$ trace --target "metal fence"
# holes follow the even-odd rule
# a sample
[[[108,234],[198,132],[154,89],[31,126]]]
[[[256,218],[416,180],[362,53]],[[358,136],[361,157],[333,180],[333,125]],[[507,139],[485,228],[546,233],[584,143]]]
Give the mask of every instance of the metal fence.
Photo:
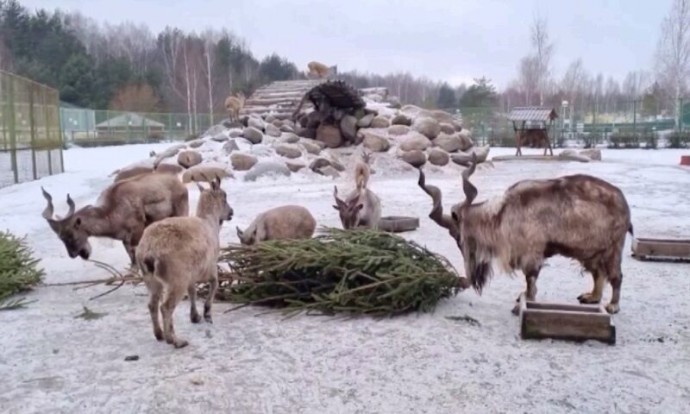
[[[573,113],[569,113],[571,109],[563,106],[554,108],[559,116],[549,133],[555,148],[571,144],[587,147],[599,145],[605,145],[611,148],[690,148],[690,98],[680,104],[681,109],[677,121],[675,113],[651,113],[644,111],[639,102],[633,101],[621,103],[613,110],[607,111],[603,110]],[[465,127],[472,130],[473,138],[483,145],[510,147],[515,146],[515,136],[512,124],[508,119],[505,110],[495,107],[461,107],[460,112]]]
[[[62,130],[66,141],[79,146],[87,146],[120,145],[128,144],[186,140],[196,137],[215,124],[227,117],[223,114],[197,114],[175,113],[145,113],[122,111],[84,109],[80,108],[61,108]]]
[[[63,172],[62,141],[59,114],[59,94],[57,90],[5,71],[0,71],[0,104],[1,108],[0,119],[1,136],[0,151],[0,187],[33,180],[46,176]]]

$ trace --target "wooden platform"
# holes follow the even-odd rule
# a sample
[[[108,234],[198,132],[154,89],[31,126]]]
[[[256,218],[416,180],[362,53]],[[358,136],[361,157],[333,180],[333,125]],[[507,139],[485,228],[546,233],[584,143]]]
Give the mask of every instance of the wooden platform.
[[[549,338],[575,341],[596,340],[612,345],[616,343],[616,331],[611,317],[601,304],[593,305],[550,303],[526,301],[524,292],[520,299],[520,320],[521,338],[526,339],[542,339]]]
[[[633,257],[639,260],[647,261],[690,262],[690,239],[666,239],[644,238],[634,238],[631,247]]]
[[[245,115],[256,114],[263,117],[267,115],[271,114],[278,119],[289,119],[301,100],[305,93],[315,86],[327,80],[325,79],[311,80],[277,81],[261,87],[256,90],[252,95],[247,98],[245,105],[240,111],[240,115]],[[308,101],[303,108],[307,108],[312,105]]]

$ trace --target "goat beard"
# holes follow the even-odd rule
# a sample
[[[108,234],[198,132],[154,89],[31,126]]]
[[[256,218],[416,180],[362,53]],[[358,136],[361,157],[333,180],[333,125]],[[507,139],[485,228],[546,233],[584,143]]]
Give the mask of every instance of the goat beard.
[[[493,269],[491,263],[491,256],[486,252],[480,250],[477,242],[470,238],[458,244],[463,254],[465,265],[465,270],[473,288],[479,295],[488,281],[493,275]]]

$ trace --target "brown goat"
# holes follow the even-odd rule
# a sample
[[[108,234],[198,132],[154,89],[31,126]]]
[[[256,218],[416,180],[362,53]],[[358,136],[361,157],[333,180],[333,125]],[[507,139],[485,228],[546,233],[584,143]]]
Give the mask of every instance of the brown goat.
[[[244,232],[237,226],[237,235],[242,245],[251,245],[268,240],[305,239],[311,238],[314,233],[316,226],[316,222],[309,210],[302,206],[296,205],[285,205],[270,209],[259,214],[247,228]]]
[[[41,187],[43,195],[48,204],[42,215],[66,247],[68,255],[72,258],[79,256],[86,261],[90,257],[91,247],[88,239],[92,236],[109,238],[122,241],[132,264],[135,264],[135,249],[144,230],[149,224],[168,217],[188,215],[188,190],[178,177],[172,174],[150,173],[135,176],[109,185],[100,195],[96,205],[88,205],[75,211],[74,201],[67,194],[68,214],[63,218],[53,218],[54,209],[51,195]]]
[[[121,181],[138,175],[150,173],[162,173],[174,175],[181,174],[184,170],[184,168],[176,164],[161,163],[154,167],[142,166],[136,166],[124,169],[117,170],[113,182]]]
[[[211,309],[218,286],[217,263],[219,252],[219,233],[223,222],[232,220],[233,210],[228,203],[226,193],[220,186],[220,178],[211,182],[211,189],[204,189],[201,185],[197,184],[201,192],[195,216],[177,217],[170,217],[152,224],[147,227],[136,250],[137,263],[149,292],[149,302],[148,306],[155,338],[160,341],[164,340],[176,348],[181,348],[188,345],[188,341],[178,338],[175,334],[173,323],[173,312],[184,295],[188,293],[190,301],[190,318],[192,323],[199,323],[201,319],[196,306],[196,282],[210,282],[210,288],[204,304],[204,318],[207,323],[212,323]],[[161,330],[159,312],[164,325]]]
[[[334,186],[334,197],[337,204],[332,206],[338,211],[340,219],[344,229],[353,229],[359,227],[377,230],[381,215],[381,205],[380,200],[376,194],[367,188],[369,178],[371,173],[368,164],[369,154],[364,154],[364,162],[358,161],[355,168],[355,179],[356,187],[348,196],[345,200],[338,198],[337,186]]]
[[[465,270],[470,283],[479,294],[492,275],[492,260],[497,259],[503,271],[509,274],[521,269],[526,278],[526,299],[534,302],[537,291],[536,280],[546,259],[556,254],[577,260],[592,275],[594,282],[593,290],[578,297],[579,303],[600,303],[606,280],[612,285],[612,299],[605,309],[610,313],[618,313],[622,278],[621,264],[626,232],[633,234],[629,205],[620,189],[604,180],[588,175],[578,174],[549,179],[519,181],[508,188],[502,196],[472,205],[478,191],[468,180],[475,169],[476,160],[462,175],[465,200],[452,207],[450,216],[443,214],[442,195],[438,188],[425,184],[425,177],[421,169],[418,184],[433,200],[433,208],[428,217],[449,231],[463,255]],[[512,311],[517,314],[518,305]]]
[[[328,76],[337,74],[337,65],[330,67],[320,62],[312,61],[307,64],[308,70],[308,77],[324,78]]]
[[[228,111],[229,119],[233,121],[238,119],[240,110],[243,108],[246,100],[245,96],[243,92],[240,92],[234,96],[228,96],[226,99],[224,104],[227,111]]]

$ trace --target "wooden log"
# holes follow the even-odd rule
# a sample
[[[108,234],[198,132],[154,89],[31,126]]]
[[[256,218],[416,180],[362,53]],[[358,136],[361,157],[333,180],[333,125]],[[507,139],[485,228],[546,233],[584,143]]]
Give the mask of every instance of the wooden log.
[[[690,261],[690,239],[666,239],[644,238],[634,238],[631,247],[633,253],[632,256],[639,260],[677,261]]]
[[[578,305],[527,301],[524,292],[520,298],[520,320],[521,338],[526,339],[543,339],[547,338],[574,341],[597,340],[615,346],[616,338],[616,332],[610,316],[602,305]]]
[[[588,162],[592,161],[588,158],[583,156],[573,155],[556,156],[548,155],[528,155],[514,156],[515,155],[496,156],[492,157],[491,161],[569,161]]]

